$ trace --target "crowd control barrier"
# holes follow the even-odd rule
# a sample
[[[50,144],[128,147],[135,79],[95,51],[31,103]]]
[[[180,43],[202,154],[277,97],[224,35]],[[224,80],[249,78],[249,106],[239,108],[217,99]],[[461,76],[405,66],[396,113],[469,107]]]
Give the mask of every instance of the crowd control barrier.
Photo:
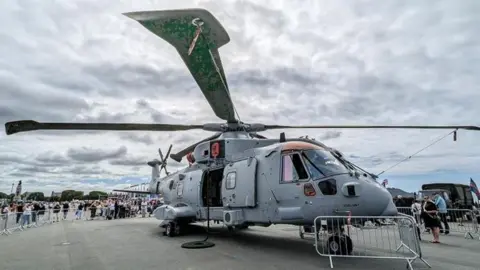
[[[420,243],[419,237],[417,233],[417,225],[413,217],[405,215],[387,217],[383,216],[376,217],[358,216],[319,216],[315,218],[313,227],[315,236],[315,248],[318,254],[329,258],[330,267],[333,268],[333,257],[356,258],[383,259],[392,259],[405,260],[407,264],[407,268],[413,270],[413,262],[418,260],[424,263],[427,267],[431,268],[428,262],[423,258]],[[370,229],[364,224],[374,223],[380,220],[390,220],[382,226],[374,226],[375,229]]]
[[[447,209],[447,214],[439,214],[441,221],[442,226],[441,231],[442,232],[456,233],[463,234],[465,238],[476,239],[480,239],[479,228],[480,216],[475,211],[467,209]],[[400,213],[414,217],[422,229],[422,233],[428,231],[423,226],[423,221],[420,216],[420,214],[413,214],[411,207],[397,207],[399,213]]]

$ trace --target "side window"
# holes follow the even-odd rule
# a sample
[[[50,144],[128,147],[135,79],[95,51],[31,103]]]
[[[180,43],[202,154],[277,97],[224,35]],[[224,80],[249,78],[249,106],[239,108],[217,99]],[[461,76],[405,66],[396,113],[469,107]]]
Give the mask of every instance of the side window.
[[[283,173],[282,182],[293,182],[301,180],[305,180],[308,179],[308,175],[306,170],[301,159],[300,155],[296,153],[288,155],[284,155],[282,159],[282,163]]]
[[[225,186],[226,189],[234,189],[236,186],[236,172],[229,172],[226,177],[226,181]]]
[[[329,180],[325,180],[318,183],[318,185],[323,195],[336,195],[337,193],[337,187],[336,180],[332,179],[327,179]]]
[[[183,182],[179,181],[177,184],[177,197],[182,197],[183,195]]]

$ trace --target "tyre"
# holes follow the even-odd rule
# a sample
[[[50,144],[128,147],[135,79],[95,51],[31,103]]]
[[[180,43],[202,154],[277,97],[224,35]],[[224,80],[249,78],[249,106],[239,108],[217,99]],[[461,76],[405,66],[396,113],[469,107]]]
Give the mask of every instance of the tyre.
[[[350,255],[353,249],[353,243],[349,236],[343,235],[344,236],[335,235],[330,237],[329,238],[327,242],[327,249],[329,254],[336,255]]]
[[[177,226],[172,222],[171,222],[167,224],[165,230],[165,235],[169,237],[174,237],[175,235],[175,231]]]

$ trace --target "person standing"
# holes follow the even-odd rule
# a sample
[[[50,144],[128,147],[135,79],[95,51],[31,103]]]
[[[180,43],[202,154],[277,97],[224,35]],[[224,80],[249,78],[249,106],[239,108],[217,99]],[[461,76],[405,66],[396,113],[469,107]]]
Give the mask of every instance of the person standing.
[[[23,210],[22,221],[22,228],[24,228],[26,224],[28,228],[29,226],[30,228],[30,224],[31,220],[30,220],[32,213],[32,206],[30,204],[26,204]]]
[[[438,215],[441,221],[442,224],[443,222],[443,228],[441,225],[440,229],[440,233],[445,233],[445,235],[448,235],[450,230],[447,218],[447,205],[445,200],[439,193],[435,193],[437,194],[434,194],[434,202],[438,210]]]
[[[58,222],[60,221],[59,214],[59,213],[61,209],[60,204],[57,202],[56,202],[53,208],[53,213],[54,215],[53,222]]]
[[[69,204],[68,202],[64,202],[63,205],[63,220],[66,220],[67,218],[67,217],[69,210]]]
[[[84,207],[83,202],[80,202],[78,206],[77,210],[76,214],[77,212],[76,218],[77,220],[81,220],[82,218],[83,211]]]
[[[425,225],[425,227],[430,229],[432,231],[433,237],[432,243],[440,243],[439,238],[439,234],[441,224],[440,219],[438,215],[438,210],[434,202],[427,197],[426,197],[422,210],[422,217],[424,221]]]

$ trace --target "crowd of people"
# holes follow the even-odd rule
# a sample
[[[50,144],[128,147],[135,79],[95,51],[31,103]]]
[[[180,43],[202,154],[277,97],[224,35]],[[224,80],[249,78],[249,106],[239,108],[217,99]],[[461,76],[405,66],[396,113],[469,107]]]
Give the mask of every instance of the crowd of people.
[[[58,222],[68,219],[68,213],[74,212],[74,220],[84,219],[91,220],[98,218],[104,218],[108,220],[133,217],[140,214],[144,217],[152,214],[154,209],[162,203],[157,200],[153,200],[133,198],[134,199],[111,199],[88,201],[73,200],[68,202],[36,202],[38,201],[26,202],[20,201],[2,205],[1,210],[2,217],[10,216],[14,215],[16,224],[23,227],[27,227],[41,219],[47,214],[52,222]]]
[[[415,200],[411,205],[411,210],[414,217],[417,223],[423,225],[425,232],[429,233],[431,232],[433,236],[432,243],[440,243],[440,235],[443,234],[448,235],[450,232],[450,228],[448,219],[448,215],[447,204],[444,198],[438,193],[434,193],[432,197],[428,196],[424,196],[423,200]],[[477,215],[478,210],[474,205],[472,211]],[[475,217],[471,217],[479,219],[480,217],[478,215]],[[418,234],[420,238],[420,229],[418,229]]]

